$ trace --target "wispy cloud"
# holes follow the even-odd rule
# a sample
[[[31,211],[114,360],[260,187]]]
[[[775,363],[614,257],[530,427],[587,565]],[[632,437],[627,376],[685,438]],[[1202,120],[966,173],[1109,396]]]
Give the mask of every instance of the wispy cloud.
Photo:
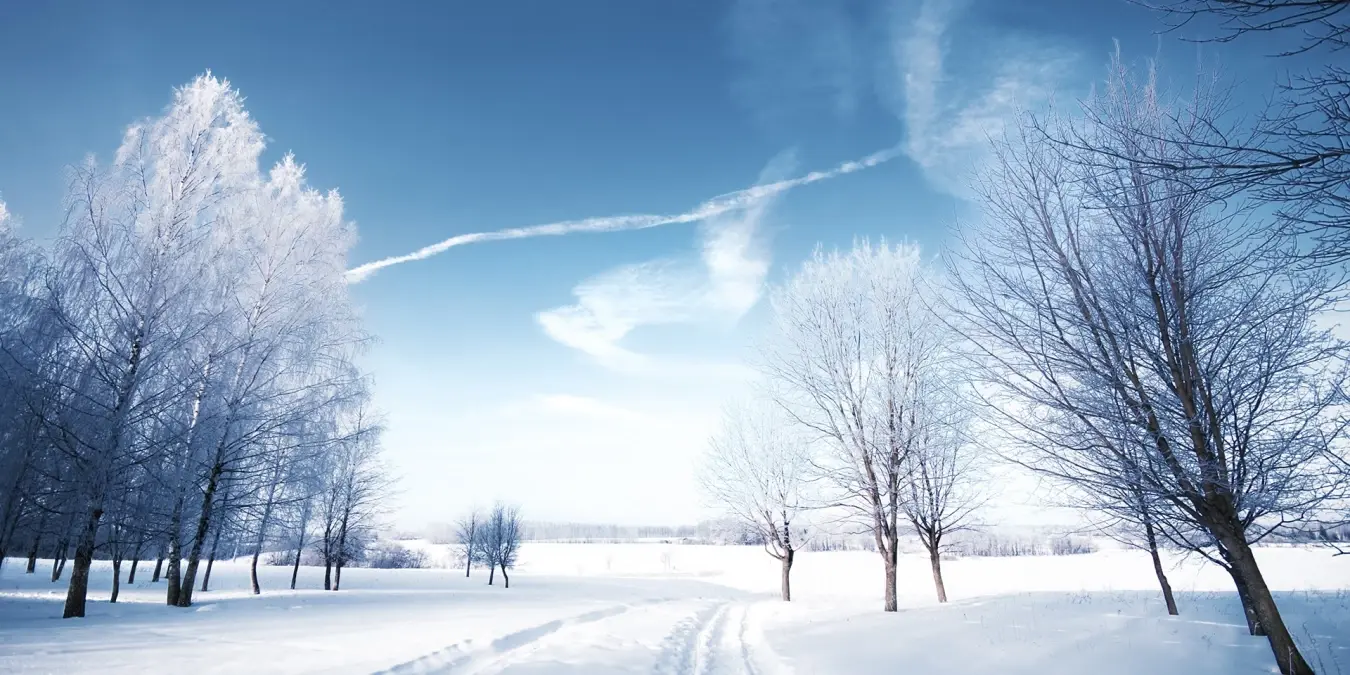
[[[458,246],[473,243],[581,233],[594,233],[644,229],[673,224],[698,222],[749,208],[766,199],[776,196],[794,188],[852,173],[884,163],[900,155],[903,149],[897,147],[880,151],[857,160],[848,161],[827,170],[811,172],[802,176],[758,185],[714,197],[683,213],[666,215],[648,214],[622,215],[563,221],[537,225],[457,235],[404,255],[394,256],[359,265],[345,272],[349,284],[363,281],[379,270],[399,264],[426,259]]]
[[[1061,50],[1019,35],[1006,34],[979,48],[957,42],[950,29],[968,4],[959,0],[924,0],[913,17],[906,10],[910,3],[896,3],[893,10],[888,72],[890,81],[879,88],[906,125],[905,152],[937,187],[960,195],[964,191],[969,174],[987,152],[989,138],[998,135],[1020,108],[1031,108],[1045,101],[1067,69],[1068,56]],[[950,54],[970,55],[960,77],[949,77]]]
[[[623,347],[622,340],[639,326],[738,319],[759,301],[770,265],[769,251],[761,226],[775,195],[783,193],[779,189],[733,213],[724,213],[706,220],[700,230],[700,253],[697,261],[668,258],[621,266],[582,282],[574,290],[576,303],[540,313],[537,318],[546,333],[557,341],[592,356],[605,366],[623,370],[652,370],[652,359]],[[772,178],[784,174],[793,161],[789,155],[781,155],[761,173],[761,186],[782,185]]]

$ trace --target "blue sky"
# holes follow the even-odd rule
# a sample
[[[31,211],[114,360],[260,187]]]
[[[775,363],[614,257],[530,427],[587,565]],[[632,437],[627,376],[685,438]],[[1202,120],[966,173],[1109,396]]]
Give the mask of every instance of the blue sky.
[[[1131,60],[1157,56],[1183,81],[1199,59],[1239,75],[1242,95],[1265,94],[1278,66],[1246,47],[1198,46],[1157,34],[1158,18],[1123,0],[964,1],[730,0],[723,2],[241,2],[207,8],[193,3],[6,3],[0,10],[0,194],[31,237],[49,238],[60,225],[64,167],[91,153],[108,156],[128,123],[161,110],[175,87],[208,68],[238,86],[269,139],[269,158],[294,151],[314,186],[339,188],[360,234],[352,265],[403,255],[455,235],[622,214],[682,214],[718,195],[837,166],[894,147],[891,161],[795,188],[712,219],[637,230],[480,242],[383,269],[353,287],[378,343],[367,357],[388,422],[389,462],[403,479],[398,521],[410,525],[452,518],[468,504],[514,499],[534,518],[656,523],[689,522],[703,515],[693,470],[724,402],[747,393],[755,336],[764,316],[763,287],[785,276],[815,245],[842,246],[861,236],[916,240],[936,254],[954,221],[972,215],[962,187],[983,146],[1017,105],[1035,107],[1082,96],[1100,75],[1115,39]]]

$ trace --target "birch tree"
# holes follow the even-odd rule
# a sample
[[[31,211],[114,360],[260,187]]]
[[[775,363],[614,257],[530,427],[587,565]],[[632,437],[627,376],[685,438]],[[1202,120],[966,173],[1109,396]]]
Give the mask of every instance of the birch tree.
[[[224,327],[220,330],[225,378],[218,385],[218,404],[213,414],[214,442],[204,456],[200,515],[190,545],[184,588],[177,605],[191,604],[190,582],[195,573],[222,479],[255,463],[273,437],[353,392],[352,371],[345,360],[365,341],[350,315],[343,278],[346,249],[351,243],[350,228],[342,219],[341,199],[335,194],[320,194],[304,186],[303,169],[289,155],[274,168],[268,181],[224,214],[224,222],[231,225],[237,274],[225,293]]]
[[[200,280],[208,275],[216,250],[209,231],[220,202],[245,182],[262,146],[261,136],[228,85],[205,75],[180,90],[162,118],[130,128],[111,170],[101,169],[91,161],[73,172],[69,201],[70,220],[59,244],[50,293],[65,334],[68,363],[60,380],[67,406],[58,419],[48,420],[62,441],[57,446],[72,459],[84,502],[65,616],[83,616],[89,566],[112,482],[145,452],[154,450],[138,434],[153,416],[181,395],[182,377],[175,371],[176,355],[201,333],[209,319],[197,311],[205,299]]]
[[[84,616],[91,561],[99,554],[112,558],[116,599],[125,557],[131,559],[130,581],[146,549],[156,550],[155,582],[167,557],[167,604],[190,606],[201,559],[206,557],[203,591],[218,553],[247,539],[256,561],[281,515],[295,520],[303,550],[307,524],[320,501],[319,476],[346,476],[337,492],[336,568],[353,558],[389,484],[378,469],[378,443],[371,424],[352,425],[350,411],[362,407],[370,392],[354,360],[368,340],[351,306],[343,273],[354,230],[344,219],[341,196],[308,187],[302,166],[288,154],[265,175],[258,166],[264,139],[229,83],[206,73],[177,90],[163,114],[131,125],[109,166],[91,159],[70,170],[66,221],[47,257],[13,235],[6,210],[0,204],[0,560],[14,545],[26,545],[31,573],[41,551],[52,554],[52,582],[62,578],[68,554],[73,560],[63,615]]]

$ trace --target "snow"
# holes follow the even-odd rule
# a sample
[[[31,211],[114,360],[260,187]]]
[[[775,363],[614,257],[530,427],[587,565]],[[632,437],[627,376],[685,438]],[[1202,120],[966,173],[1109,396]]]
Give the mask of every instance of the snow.
[[[1167,561],[1183,615],[1166,617],[1146,555],[1115,550],[1080,556],[960,559],[944,563],[951,604],[936,605],[926,558],[905,555],[900,566],[901,612],[881,613],[880,559],[868,552],[802,553],[794,573],[794,602],[777,602],[777,563],[758,548],[649,544],[526,544],[510,589],[487,585],[480,569],[466,580],[461,569],[395,570],[347,569],[340,593],[309,590],[321,584],[322,569],[301,568],[300,591],[287,591],[290,568],[261,568],[263,596],[250,595],[246,561],[216,563],[211,588],[190,610],[163,607],[163,584],[149,584],[150,566],[142,565],[135,586],[124,585],[118,604],[108,604],[109,564],[95,563],[88,618],[59,619],[65,583],[49,583],[50,560],[27,576],[19,559],[8,560],[0,572],[0,672],[379,673],[627,673],[775,675],[822,673],[1173,673],[1195,675],[1272,672],[1274,665],[1265,639],[1248,636],[1227,574],[1194,558]],[[1294,635],[1319,673],[1350,672],[1350,561],[1310,547],[1265,547],[1257,554]],[[450,560],[444,548],[421,543],[435,559]]]

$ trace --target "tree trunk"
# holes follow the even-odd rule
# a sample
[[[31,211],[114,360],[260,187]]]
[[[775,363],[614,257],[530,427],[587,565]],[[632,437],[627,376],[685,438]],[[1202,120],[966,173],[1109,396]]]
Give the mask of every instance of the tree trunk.
[[[133,552],[133,561],[130,570],[128,580],[128,584],[134,585],[136,572],[141,556],[143,548],[143,540],[138,534],[138,540]]]
[[[262,548],[265,542],[266,530],[271,513],[272,507],[272,498],[269,493],[269,500],[259,525],[259,529],[252,556],[250,570],[250,576],[252,592],[256,595],[260,595],[260,587],[257,575],[257,567]]]
[[[224,523],[217,526],[213,539],[211,551],[209,555],[207,567],[202,581],[201,592],[207,592],[209,585],[209,580],[210,576],[216,556],[219,542]]]
[[[290,585],[291,590],[295,589],[298,577],[298,571],[300,567],[304,538],[302,532],[299,544],[296,550],[295,558]]]
[[[157,559],[153,572],[151,584],[156,583],[160,580],[162,567],[164,560],[162,553]]]
[[[490,570],[489,585],[493,585],[494,580],[495,576],[496,565],[490,565]]]
[[[332,590],[331,577],[332,579],[332,564],[331,559],[325,558],[325,571],[323,588],[326,591]]]
[[[111,604],[117,602],[120,592],[120,571],[123,559],[119,556],[114,556],[112,563],[113,567],[113,583],[109,602]]]
[[[177,498],[171,515],[168,563],[166,574],[167,586],[166,601],[169,606],[177,606],[181,592],[181,570],[182,548],[181,536],[182,514],[182,508],[185,497],[180,494]]]
[[[254,595],[260,595],[260,587],[257,574],[257,567],[260,555],[260,549],[255,549],[255,550],[251,560],[250,572],[251,588]]]
[[[67,553],[69,545],[69,540],[68,535],[61,539],[53,558],[53,564],[51,580],[54,583],[59,580],[63,572],[67,557]]]
[[[348,523],[347,520],[347,514],[344,514],[340,527],[335,558],[335,562],[336,572],[333,587],[334,592],[340,589],[340,583],[341,572],[346,556],[346,548],[345,550]]]
[[[1145,520],[1145,529],[1147,541],[1155,573],[1160,584],[1169,616],[1175,616],[1179,614],[1172,589],[1165,573],[1158,550],[1155,532],[1150,522]],[[1249,630],[1251,625],[1249,621]]]
[[[1314,675],[1314,671],[1305,660],[1284,623],[1272,594],[1263,577],[1250,546],[1239,536],[1223,542],[1232,566],[1235,580],[1241,577],[1246,588],[1247,598],[1259,628],[1267,636],[1276,661],[1282,675]]]
[[[790,573],[794,560],[795,551],[788,549],[780,559],[781,563],[781,593],[783,601],[791,601]]]
[[[503,575],[504,584],[504,588],[509,589],[509,578],[507,569],[504,563],[501,567]]]
[[[41,541],[41,535],[39,534],[34,537],[32,545],[28,551],[26,568],[25,573],[30,574],[35,573],[36,563]]]
[[[26,453],[23,465],[14,481],[9,498],[0,513],[4,513],[6,522],[0,524],[0,568],[4,564],[14,532],[23,516],[27,500],[20,488],[23,474],[26,473],[27,460]]]
[[[209,581],[215,558],[214,553],[209,556],[207,565],[204,573],[200,590],[202,592],[207,592],[209,589]]]
[[[935,548],[929,551],[930,563],[938,600],[939,603],[945,603],[948,601],[941,569],[940,552]]]
[[[1246,581],[1242,576],[1232,565],[1230,560],[1230,564],[1227,569],[1234,582],[1250,635],[1257,636],[1265,636],[1266,634],[1259,621]]]
[[[203,505],[189,551],[186,570],[184,572],[177,603],[179,607],[191,607],[194,582],[208,530],[210,526],[216,491],[219,485],[223,467],[218,463],[213,466],[208,478],[207,487],[203,497]]]
[[[884,612],[898,612],[897,589],[897,553],[898,537],[892,536],[887,538],[886,545],[881,551],[884,564],[885,585],[884,590]]]
[[[85,617],[89,573],[92,562],[100,520],[103,514],[101,500],[94,499],[89,513],[81,530],[77,544],[73,569],[63,612],[63,618]]]

